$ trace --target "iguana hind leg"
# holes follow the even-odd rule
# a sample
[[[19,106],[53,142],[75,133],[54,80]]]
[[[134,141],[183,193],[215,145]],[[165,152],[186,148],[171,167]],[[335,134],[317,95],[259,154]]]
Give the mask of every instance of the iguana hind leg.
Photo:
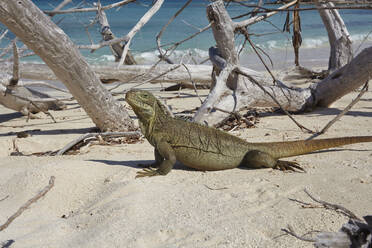
[[[296,171],[306,172],[297,162],[291,161],[278,160],[276,164],[276,165],[272,168],[277,169],[284,171],[289,171],[298,172]]]
[[[300,167],[298,163],[289,161],[277,160],[267,153],[256,150],[251,150],[245,155],[241,164],[243,166],[245,166],[251,168],[269,168],[278,169],[284,171],[294,171],[299,170],[304,172],[305,170]]]
[[[146,168],[141,171],[137,172],[137,174],[136,178],[143,177],[148,177],[160,175],[165,175],[169,173],[173,167],[173,166],[176,162],[176,157],[175,153],[173,149],[168,143],[164,142],[160,142],[157,146],[157,150],[158,154],[155,154],[156,160],[160,160],[161,158],[161,162],[159,165],[157,169],[151,168]]]

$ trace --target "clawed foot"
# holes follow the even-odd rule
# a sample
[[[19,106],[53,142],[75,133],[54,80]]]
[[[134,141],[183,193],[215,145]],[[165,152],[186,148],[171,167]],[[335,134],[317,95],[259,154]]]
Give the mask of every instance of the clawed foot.
[[[135,178],[146,177],[150,177],[160,175],[160,174],[157,169],[153,168],[145,168],[141,171],[137,172],[137,174]]]
[[[286,161],[278,160],[274,168],[274,169],[278,169],[283,171],[302,172],[306,172],[306,170],[305,170],[301,167],[300,166],[297,162],[290,161]]]

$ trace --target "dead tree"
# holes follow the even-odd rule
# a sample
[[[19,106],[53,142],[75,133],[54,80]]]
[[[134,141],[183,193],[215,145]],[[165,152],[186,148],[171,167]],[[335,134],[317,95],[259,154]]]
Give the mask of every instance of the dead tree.
[[[335,101],[351,91],[356,89],[366,83],[372,76],[370,72],[372,69],[372,47],[365,49],[349,63],[334,72],[319,83],[305,89],[289,88],[274,78],[275,85],[269,86],[262,86],[248,74],[243,72],[243,68],[239,64],[239,62],[235,48],[234,35],[239,32],[247,34],[245,30],[247,25],[254,23],[250,19],[239,22],[233,22],[230,17],[225,8],[222,0],[218,0],[210,4],[207,8],[207,15],[209,20],[212,25],[213,34],[217,44],[218,53],[211,53],[211,61],[217,61],[212,57],[219,57],[219,61],[223,60],[223,63],[214,63],[214,66],[219,67],[221,72],[217,75],[214,85],[205,101],[194,116],[194,120],[198,122],[205,122],[210,125],[214,125],[220,122],[225,118],[229,116],[229,113],[237,111],[244,107],[271,107],[280,105],[284,110],[296,112],[300,112],[306,109],[312,109],[317,106],[328,106]],[[253,18],[260,18],[260,15]]]
[[[104,131],[112,130],[121,131],[126,131],[134,129],[134,125],[128,114],[124,109],[101,84],[99,79],[84,59],[75,46],[65,33],[44,14],[29,0],[22,0],[12,1],[0,0],[0,21],[10,29],[16,36],[39,56],[49,67],[54,73],[66,86],[71,93],[91,118],[98,128]]]
[[[115,35],[113,33],[111,29],[105,13],[101,6],[100,2],[98,2],[97,7],[97,15],[96,17],[101,26],[101,34],[102,36],[104,41],[107,41],[115,39]],[[124,46],[119,42],[109,46],[112,52],[115,57],[115,62],[121,61],[121,57],[123,53],[124,47]],[[137,64],[131,52],[129,50],[124,61],[124,64],[130,65]]]
[[[9,74],[0,74],[0,104],[6,107],[22,113],[30,118],[36,118],[33,114],[40,112],[46,113],[50,110],[58,110],[65,109],[66,105],[62,102],[56,99],[51,98],[50,96],[44,93],[36,91],[21,85],[19,85],[20,76],[19,63],[18,49],[15,42],[13,42],[13,67],[12,76]]]
[[[335,5],[331,2],[323,2],[316,0],[315,3],[319,8],[318,10],[328,34],[329,41],[330,47],[330,53],[328,69],[329,73],[330,73],[340,68],[350,62],[353,57],[352,46],[352,42],[348,31],[337,9],[332,9]]]

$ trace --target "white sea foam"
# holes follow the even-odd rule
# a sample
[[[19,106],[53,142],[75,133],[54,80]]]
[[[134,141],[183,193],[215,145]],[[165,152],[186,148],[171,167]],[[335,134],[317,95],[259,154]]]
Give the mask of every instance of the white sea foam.
[[[181,61],[184,63],[196,63],[192,60],[199,62],[207,58],[208,56],[208,51],[196,48],[192,48],[192,49],[181,50],[177,50],[172,53],[169,57],[169,59],[173,61],[175,63],[180,63]],[[159,51],[155,51],[139,53],[135,54],[134,56],[138,63],[145,64],[151,64],[156,62],[160,59],[158,58],[159,54]]]
[[[371,41],[372,41],[372,32],[368,33],[360,34],[355,34],[351,35],[351,40],[354,42]]]
[[[319,37],[317,38],[305,38],[302,43],[302,47],[305,48],[315,48],[323,46],[328,45],[328,37]]]

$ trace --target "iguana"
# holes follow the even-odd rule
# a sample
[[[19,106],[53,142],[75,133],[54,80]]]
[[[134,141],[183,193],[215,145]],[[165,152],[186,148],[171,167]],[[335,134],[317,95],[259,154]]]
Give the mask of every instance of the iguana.
[[[333,138],[326,139],[263,143],[251,143],[222,131],[199,124],[171,117],[156,97],[147,91],[139,90],[132,90],[126,93],[126,100],[132,108],[139,119],[140,128],[146,138],[155,149],[155,162],[148,168],[144,168],[143,171],[138,172],[136,177],[142,177],[168,174],[177,160],[181,162],[185,165],[200,170],[218,170],[231,169],[240,166],[245,166],[251,168],[272,168],[284,170],[304,170],[295,162],[278,160],[282,158],[306,154],[318,150],[355,143],[366,142],[372,142],[372,136],[364,136]]]

